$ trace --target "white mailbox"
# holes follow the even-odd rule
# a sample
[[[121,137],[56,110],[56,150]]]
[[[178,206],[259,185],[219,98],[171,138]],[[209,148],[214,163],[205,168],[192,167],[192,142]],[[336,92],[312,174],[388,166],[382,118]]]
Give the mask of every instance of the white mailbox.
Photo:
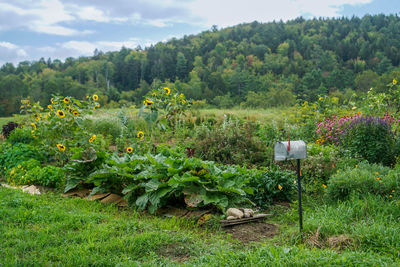
[[[304,141],[300,140],[298,141],[294,141],[284,142],[278,141],[275,145],[275,160],[278,161],[297,159],[302,159],[306,158],[307,154],[306,149],[306,144]]]

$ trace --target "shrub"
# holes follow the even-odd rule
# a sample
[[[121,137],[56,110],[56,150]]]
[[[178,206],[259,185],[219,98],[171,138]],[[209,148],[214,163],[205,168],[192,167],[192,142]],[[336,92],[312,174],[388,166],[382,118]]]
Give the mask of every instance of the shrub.
[[[20,185],[33,184],[33,181],[29,180],[26,175],[29,170],[33,170],[37,168],[41,169],[40,168],[41,165],[39,161],[35,159],[31,159],[21,162],[17,165],[9,169],[8,170],[6,174],[7,178],[7,182],[14,185]]]
[[[327,183],[326,194],[327,198],[331,200],[341,200],[348,199],[350,195],[366,196],[368,194],[379,194],[384,196],[388,196],[395,192],[400,186],[400,165],[393,169],[375,164],[361,163],[355,167],[349,167],[343,171],[340,171],[331,178]]]
[[[96,133],[101,134],[104,136],[111,136],[114,143],[116,139],[121,135],[123,126],[118,118],[117,118],[110,116],[108,117],[102,117],[91,120],[89,120],[85,121],[85,126],[92,132]]]
[[[44,161],[44,157],[42,153],[35,147],[31,145],[27,144],[22,144],[18,143],[12,145],[8,143],[3,143],[0,148],[0,169],[1,173],[5,173],[9,170],[25,161],[30,159],[34,159],[40,161]]]
[[[17,128],[13,130],[7,139],[7,142],[11,144],[15,144],[19,143],[28,144],[32,143],[34,140],[34,139],[31,133],[31,130],[27,128]]]
[[[280,166],[272,165],[265,171],[260,171],[251,179],[249,184],[253,189],[253,194],[249,195],[249,199],[253,201],[257,206],[264,208],[270,204],[274,201],[284,201],[291,200],[296,186],[294,182],[296,178],[295,172],[288,170],[283,170],[278,167]]]
[[[378,118],[362,116],[352,121],[348,126],[342,136],[342,146],[352,157],[361,157],[372,163],[381,163],[385,165],[389,165],[394,163],[396,158],[395,147],[396,140],[395,135],[391,130],[391,124],[386,120]]]
[[[64,184],[65,178],[65,174],[62,168],[50,165],[46,166],[41,166],[40,162],[31,158],[30,160],[22,162],[22,163],[11,169],[7,178],[7,181],[12,184],[19,185],[41,185],[43,186],[61,188]]]
[[[267,158],[266,145],[259,140],[256,136],[254,136],[258,129],[258,125],[252,122],[242,122],[237,119],[226,116],[222,122],[222,123],[210,127],[204,124],[198,128],[195,136],[195,140],[191,146],[196,156],[206,160],[210,160],[226,164],[251,165],[258,165],[265,166]]]

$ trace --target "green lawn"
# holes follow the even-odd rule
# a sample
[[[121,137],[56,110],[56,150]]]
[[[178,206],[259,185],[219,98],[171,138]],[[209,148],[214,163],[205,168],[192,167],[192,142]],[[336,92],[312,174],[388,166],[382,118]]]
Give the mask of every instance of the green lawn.
[[[313,230],[317,224],[326,225],[327,229],[320,230],[325,234],[335,230],[339,233],[343,230],[348,231],[351,237],[360,236],[348,249],[340,252],[329,249],[317,249],[300,243],[295,233],[297,227],[295,223],[287,223],[295,219],[295,208],[291,209],[284,215],[277,216],[274,221],[287,225],[281,227],[282,233],[272,240],[244,245],[239,243],[220,231],[214,232],[199,228],[189,221],[173,218],[169,219],[146,215],[129,210],[124,212],[114,206],[77,199],[67,199],[55,194],[31,195],[15,190],[0,187],[0,266],[48,266],[52,265],[73,266],[85,266],[89,265],[102,266],[166,266],[180,264],[190,266],[374,266],[395,266],[400,264],[397,253],[400,245],[398,241],[400,228],[396,218],[387,218],[386,223],[379,226],[367,219],[375,214],[362,208],[362,201],[352,208],[351,204],[341,204],[337,207],[322,206],[318,207],[305,206],[305,231]],[[389,208],[377,208],[378,218],[375,223],[382,224],[385,214],[391,213]],[[356,224],[353,228],[350,216]],[[368,233],[369,226],[374,231]],[[355,217],[355,212],[359,215],[364,217]],[[393,204],[390,208],[395,208],[397,204]],[[339,220],[340,215],[345,220]],[[369,238],[364,241],[361,237]],[[339,223],[347,225],[343,227]]]

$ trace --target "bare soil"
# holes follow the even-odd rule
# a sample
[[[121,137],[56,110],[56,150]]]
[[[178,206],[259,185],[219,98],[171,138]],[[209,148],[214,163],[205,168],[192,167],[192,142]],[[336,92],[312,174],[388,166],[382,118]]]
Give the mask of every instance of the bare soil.
[[[256,242],[262,241],[264,239],[271,238],[278,234],[279,229],[277,225],[264,222],[254,222],[250,223],[224,227],[225,232],[232,234],[232,237],[238,240],[243,243]]]

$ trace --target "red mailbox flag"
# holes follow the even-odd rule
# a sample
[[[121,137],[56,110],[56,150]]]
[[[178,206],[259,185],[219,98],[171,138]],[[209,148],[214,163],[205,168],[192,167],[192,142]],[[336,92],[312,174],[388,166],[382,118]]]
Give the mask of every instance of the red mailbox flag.
[[[288,150],[290,153],[290,134],[289,132],[288,141]]]

